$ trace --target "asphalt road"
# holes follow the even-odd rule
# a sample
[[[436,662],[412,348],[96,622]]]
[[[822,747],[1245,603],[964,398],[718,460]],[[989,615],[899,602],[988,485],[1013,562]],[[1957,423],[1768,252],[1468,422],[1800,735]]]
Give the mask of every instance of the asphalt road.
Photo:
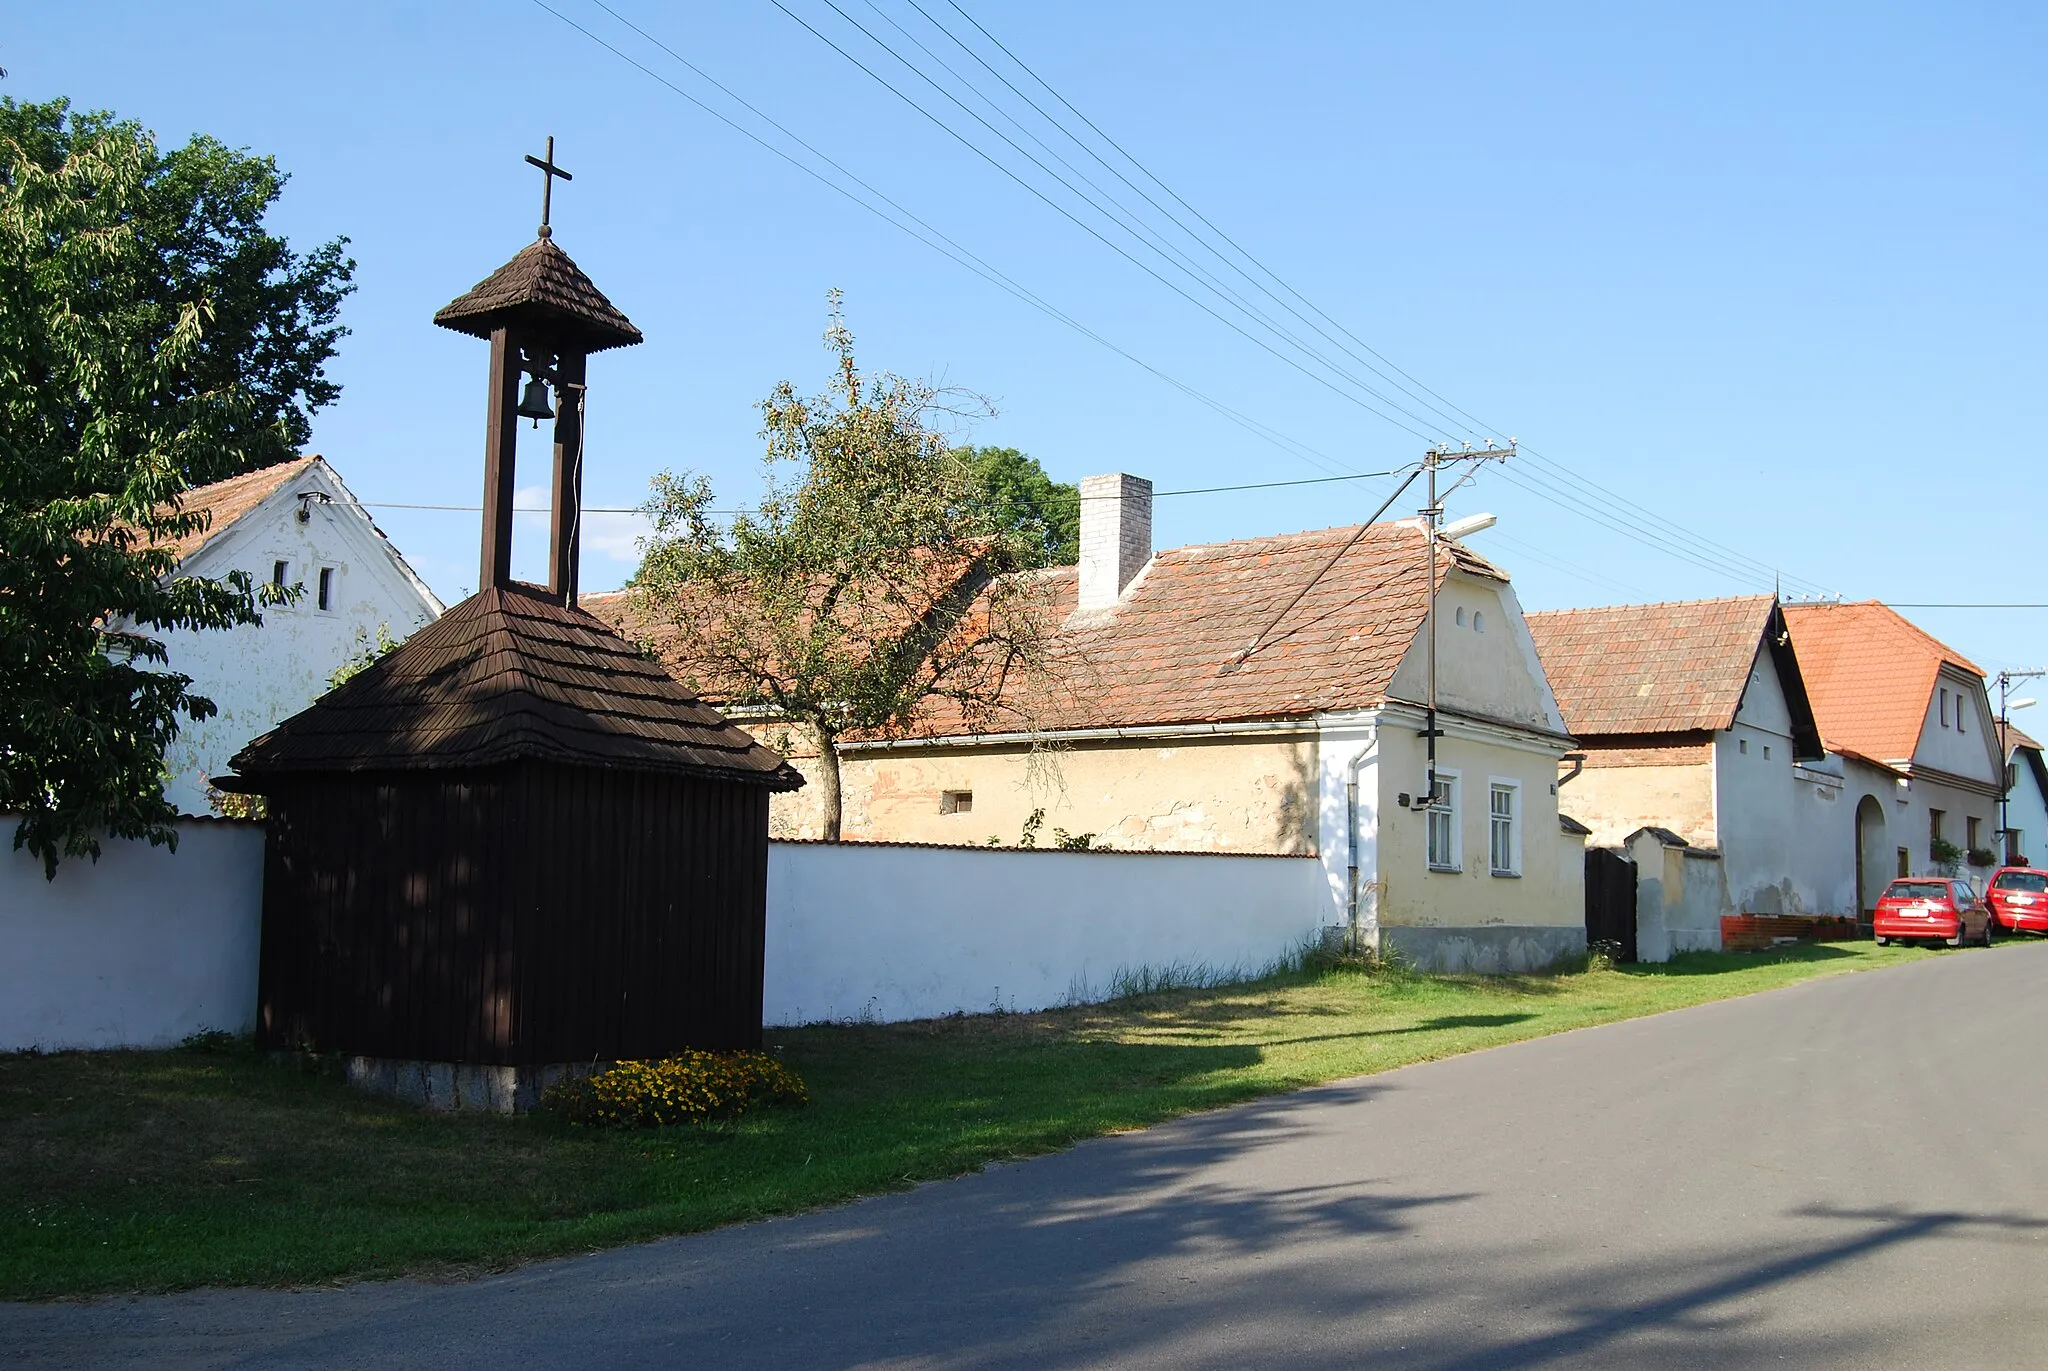
[[[815,1214],[558,1262],[466,1284],[393,1283],[317,1292],[220,1292],[66,1305],[0,1305],[0,1363],[18,1367],[1009,1367],[1230,1368],[1785,1367],[2037,1368],[2048,1365],[2048,944],[1964,953],[1417,1066],[1083,1145],[1066,1153]]]

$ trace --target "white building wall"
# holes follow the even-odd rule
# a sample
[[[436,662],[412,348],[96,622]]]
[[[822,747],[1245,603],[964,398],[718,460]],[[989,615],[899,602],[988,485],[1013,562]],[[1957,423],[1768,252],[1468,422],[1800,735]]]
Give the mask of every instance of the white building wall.
[[[383,629],[397,641],[440,614],[441,604],[403,563],[328,467],[317,461],[187,561],[181,574],[219,579],[239,569],[260,583],[271,580],[276,562],[286,562],[289,580],[307,588],[299,603],[265,610],[262,624],[215,631],[178,631],[160,635],[169,653],[168,668],[192,677],[194,691],[213,701],[219,712],[204,721],[186,721],[166,752],[166,795],[184,814],[208,814],[207,784],[249,740],[310,705],[327,687],[331,674]],[[318,572],[322,566],[333,570],[330,609],[317,606]],[[306,521],[298,520],[302,494],[327,497],[305,501]]]
[[[2037,865],[2048,861],[2048,799],[2032,766],[2024,756],[2016,754],[2014,780],[2007,807],[2006,825],[2016,831],[2016,852],[2030,863]]]
[[[256,1009],[264,832],[260,825],[211,820],[182,820],[177,851],[133,841],[107,840],[100,860],[68,859],[47,882],[41,860],[0,845],[0,1051],[169,1046],[200,1030],[251,1031]],[[0,817],[0,834],[11,840],[13,819]]]
[[[1945,665],[1939,674],[1912,760],[1914,764],[1997,785],[1999,776],[1999,751],[1994,718],[1981,680]],[[1948,694],[1947,720],[1943,721],[1942,692]],[[1961,843],[1960,835],[1951,839]]]
[[[1790,709],[1771,656],[1759,650],[1733,727],[1716,735],[1714,770],[1717,844],[1722,856],[1722,878],[1735,913],[1804,915],[1846,912],[1853,899],[1853,865],[1849,850],[1833,839],[1838,804],[1822,794],[1823,787],[1794,762]],[[1840,895],[1845,881],[1852,890],[1847,900]]]
[[[1104,998],[1124,974],[1174,971],[1218,978],[1254,975],[1317,940],[1328,902],[1322,867],[1314,858],[1132,853],[775,842],[770,845],[764,1021],[772,1025],[854,1019],[897,1021],[1000,1009],[1020,1012]]]

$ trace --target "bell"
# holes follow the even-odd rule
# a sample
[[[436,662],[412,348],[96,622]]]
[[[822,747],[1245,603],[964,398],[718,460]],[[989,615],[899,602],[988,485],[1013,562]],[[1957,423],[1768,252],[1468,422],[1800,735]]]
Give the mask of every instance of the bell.
[[[555,412],[546,382],[536,376],[526,384],[516,412],[520,416],[532,419],[536,428],[540,420],[555,418]]]

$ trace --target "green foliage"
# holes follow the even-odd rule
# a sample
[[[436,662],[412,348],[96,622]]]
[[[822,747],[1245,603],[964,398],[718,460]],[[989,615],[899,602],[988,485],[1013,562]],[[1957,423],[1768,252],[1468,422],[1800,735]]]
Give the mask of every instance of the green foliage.
[[[1969,866],[1983,868],[1997,865],[1998,859],[1996,853],[1991,849],[1979,847],[1969,849],[1965,856]]]
[[[360,626],[356,628],[354,645],[349,655],[328,677],[329,690],[337,688],[392,652],[399,646],[399,642],[391,636],[388,623],[379,623],[374,639]]]
[[[1075,851],[1088,850],[1109,851],[1111,846],[1106,843],[1097,844],[1093,833],[1070,834],[1066,829],[1055,827],[1052,831],[1053,845],[1057,850]],[[1029,814],[1023,823],[1016,846],[1021,849],[1035,849],[1038,844],[1038,837],[1044,825],[1046,810],[1039,806]],[[1001,844],[999,836],[991,834],[985,846],[998,848]]]
[[[302,258],[260,224],[285,182],[273,163],[201,138],[166,154],[141,126],[101,113],[72,116],[65,101],[28,105],[0,98],[0,700],[0,809],[22,813],[13,841],[40,856],[52,876],[60,856],[98,856],[101,835],[175,842],[161,788],[162,752],[183,721],[207,718],[215,707],[170,670],[158,632],[251,624],[276,596],[239,573],[224,580],[172,579],[176,540],[199,531],[204,517],[179,508],[188,487],[287,459],[309,434],[310,414],[339,393],[323,369],[343,331],[333,322],[353,269],[337,240]]]
[[[661,630],[670,665],[700,693],[727,703],[758,708],[805,730],[818,751],[826,838],[837,838],[840,818],[836,740],[851,732],[908,732],[943,703],[952,725],[974,731],[1021,727],[1009,684],[1044,664],[1040,586],[1000,574],[1032,562],[1023,540],[993,523],[967,466],[954,456],[935,422],[964,412],[962,396],[886,373],[862,374],[834,291],[825,342],[835,359],[831,389],[804,399],[785,381],[763,402],[766,490],[760,506],[723,526],[713,519],[714,494],[704,477],[661,473],[646,508],[656,528],[633,584],[641,612]]]
[[[1074,484],[1054,482],[1035,459],[1014,448],[986,446],[956,448],[952,454],[968,468],[974,485],[974,497],[991,524],[1016,537],[1031,566],[1072,565],[1078,561],[1079,525],[1079,490]]]
[[[1962,848],[1945,838],[1935,837],[1930,842],[1929,854],[1930,860],[1941,871],[1952,871],[1963,859],[1965,854]]]
[[[587,1127],[655,1127],[733,1119],[756,1108],[773,1104],[802,1105],[809,1099],[801,1078],[775,1058],[760,1052],[714,1053],[691,1051],[679,1057],[650,1061],[623,1061],[603,1071],[559,1083],[544,1093],[543,1107],[572,1125]]]

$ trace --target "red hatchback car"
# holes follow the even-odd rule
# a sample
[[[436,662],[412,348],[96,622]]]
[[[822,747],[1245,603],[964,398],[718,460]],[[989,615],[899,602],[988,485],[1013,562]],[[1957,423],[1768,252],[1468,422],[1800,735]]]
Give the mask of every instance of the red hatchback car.
[[[1972,940],[1989,947],[1992,939],[1992,913],[1964,880],[1944,877],[1916,877],[1893,880],[1878,901],[1873,918],[1874,939],[1880,947],[1896,940],[1929,939],[1957,948]]]
[[[2048,870],[2023,867],[2005,867],[1994,873],[1985,898],[1999,924],[2005,929],[2048,933]]]

